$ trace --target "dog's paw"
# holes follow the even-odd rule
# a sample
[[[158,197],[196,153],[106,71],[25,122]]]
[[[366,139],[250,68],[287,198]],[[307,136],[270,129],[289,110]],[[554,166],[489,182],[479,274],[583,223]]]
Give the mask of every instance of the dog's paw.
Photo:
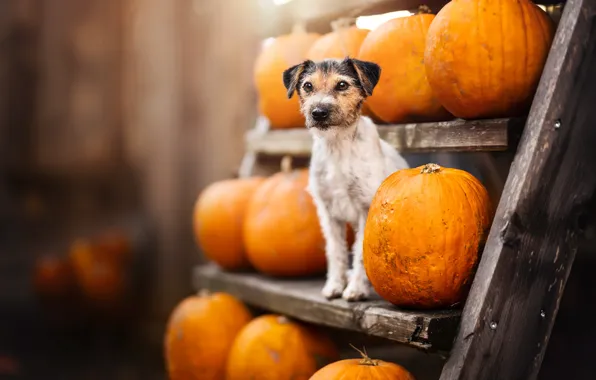
[[[344,290],[346,286],[346,282],[341,280],[332,279],[328,279],[325,284],[322,290],[322,294],[325,298],[330,299],[339,298]]]
[[[359,282],[351,281],[343,292],[341,297],[346,300],[351,302],[356,301],[360,301],[365,300],[369,297],[370,293],[370,287],[365,284]]]

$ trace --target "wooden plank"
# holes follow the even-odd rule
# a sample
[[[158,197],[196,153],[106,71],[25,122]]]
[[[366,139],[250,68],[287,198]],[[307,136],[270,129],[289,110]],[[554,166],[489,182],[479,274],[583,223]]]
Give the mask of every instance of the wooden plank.
[[[212,264],[195,268],[193,278],[195,289],[208,289],[214,291],[225,291],[243,300],[249,304],[299,319],[308,322],[370,334],[428,350],[449,350],[459,321],[459,310],[423,312],[401,310],[380,299],[356,303],[349,303],[343,300],[327,301],[320,293],[324,279],[303,279],[281,280],[269,278],[255,273],[226,273]]]
[[[566,5],[508,180],[463,314],[461,326],[452,353],[441,376],[442,380],[465,379],[536,379],[564,289],[591,206],[596,198],[596,148],[596,111],[593,106],[596,95],[596,72],[592,69],[596,63],[596,2],[589,0],[569,0]]]
[[[523,127],[524,119],[507,119],[473,120],[469,121],[461,120],[427,123],[419,123],[378,126],[380,136],[401,152],[436,152],[440,151],[459,152],[486,151],[505,151],[512,142],[512,136],[516,136]],[[276,130],[264,131],[255,129],[247,133],[246,140],[246,151],[274,155],[282,155],[287,154],[299,156],[307,156],[311,154],[312,138],[306,129]]]

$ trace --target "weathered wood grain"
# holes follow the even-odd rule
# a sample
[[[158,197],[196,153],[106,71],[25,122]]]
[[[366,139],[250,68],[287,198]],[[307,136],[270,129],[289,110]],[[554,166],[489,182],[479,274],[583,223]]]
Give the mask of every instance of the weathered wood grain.
[[[523,127],[524,119],[514,119],[466,120],[458,120],[441,122],[388,125],[382,125],[378,126],[380,136],[401,152],[436,152],[440,151],[459,152],[488,151],[506,151]],[[252,152],[273,155],[284,155],[307,156],[311,154],[312,138],[306,129],[276,130],[265,131],[261,129],[254,129],[246,134],[246,148],[248,152]]]
[[[441,376],[443,380],[465,379],[526,380],[536,379],[564,289],[591,206],[596,198],[596,148],[596,111],[594,104],[596,91],[596,2],[589,0],[569,0],[566,6],[514,161],[496,215],[462,318],[462,322],[453,350]]]
[[[356,331],[393,340],[427,350],[449,350],[458,324],[459,314],[458,310],[430,312],[407,311],[399,309],[380,299],[352,304],[342,300],[327,301],[320,293],[324,279],[305,279],[283,280],[273,279],[254,273],[230,273],[222,271],[213,265],[195,267],[193,278],[195,288],[227,292],[250,304],[308,322]]]

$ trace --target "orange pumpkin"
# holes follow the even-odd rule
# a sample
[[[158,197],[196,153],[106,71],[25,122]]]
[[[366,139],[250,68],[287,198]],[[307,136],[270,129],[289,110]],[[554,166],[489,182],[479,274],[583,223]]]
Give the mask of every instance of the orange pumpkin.
[[[361,352],[363,359],[348,359],[335,362],[328,365],[314,374],[309,380],[382,380],[386,379],[399,380],[415,380],[412,374],[402,367],[396,364],[369,358],[365,352]]]
[[[173,311],[168,321],[165,339],[165,352],[167,368],[170,380],[223,380],[225,375],[225,366],[231,346],[238,333],[251,319],[251,314],[242,303],[230,295],[223,293],[215,293],[211,295],[206,293],[186,298]]]
[[[132,257],[132,243],[128,235],[123,231],[119,229],[111,229],[104,231],[94,239],[94,244],[99,259],[106,260],[116,265],[123,266],[129,263]]]
[[[428,164],[421,167],[397,171],[388,177],[381,185],[372,201],[365,229],[363,257],[366,272],[373,286],[379,295],[395,305],[408,307],[423,308],[449,307],[461,302],[465,296],[472,278],[479,255],[479,251],[486,239],[492,216],[492,210],[487,190],[474,176],[462,170],[443,168],[435,164]]]
[[[304,118],[300,111],[299,102],[297,97],[288,98],[286,89],[282,79],[283,72],[290,67],[300,63],[306,59],[306,55],[310,47],[321,35],[312,33],[296,28],[291,34],[279,36],[263,48],[256,61],[254,72],[255,83],[259,98],[259,107],[261,114],[268,118],[272,129],[291,128],[299,128],[304,127]]]
[[[554,34],[554,25],[549,16],[530,0],[503,0],[483,2],[472,0],[454,0],[447,4],[437,15],[428,31],[424,60],[428,79],[433,91],[444,107],[459,118],[485,118],[514,116],[525,112],[531,104]]]
[[[274,175],[263,182],[255,192],[248,207],[244,225],[244,239],[247,256],[252,265],[258,270],[269,275],[280,276],[304,276],[324,272],[326,265],[326,261],[324,249],[324,241],[313,201],[306,189],[308,182],[308,170],[291,170],[289,157],[285,157],[283,161],[283,171]]]
[[[421,13],[408,17],[392,19],[384,23],[369,34],[362,44],[358,57],[362,60],[375,62],[381,66],[381,77],[371,96],[366,100],[371,111],[386,123],[396,123],[408,121],[421,121],[444,120],[450,117],[433,93],[426,77],[424,62],[424,56],[427,31],[435,16],[426,12],[427,8],[421,7]]]
[[[336,348],[328,337],[284,317],[275,315],[265,315],[252,320],[238,335],[229,354],[226,380],[244,380],[248,379],[271,380],[307,380],[320,368],[338,357]]]
[[[60,257],[53,255],[44,255],[36,260],[34,269],[33,282],[36,293],[42,297],[55,298],[60,298],[72,295],[75,287],[75,282],[70,263]]]
[[[202,191],[195,205],[193,221],[195,235],[206,257],[228,270],[240,269],[249,265],[243,245],[243,222],[248,204],[254,192],[264,179],[259,177],[254,178],[227,180],[214,183]]]

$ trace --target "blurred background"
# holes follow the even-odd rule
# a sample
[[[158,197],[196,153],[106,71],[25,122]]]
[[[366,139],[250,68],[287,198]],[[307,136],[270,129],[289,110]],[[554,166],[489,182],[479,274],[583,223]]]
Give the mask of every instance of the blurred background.
[[[290,0],[0,0],[0,322],[0,379],[165,379],[162,349],[163,326],[174,304],[192,292],[190,268],[201,260],[191,229],[192,208],[200,190],[213,181],[237,176],[244,156],[244,133],[255,125],[258,118],[252,68],[262,43],[293,28],[293,14],[278,9]],[[444,165],[465,168],[493,185],[493,194],[499,194],[509,165],[496,171],[483,154],[409,156],[412,166],[433,159]],[[359,19],[357,26],[372,29],[389,18],[401,16],[397,13]],[[305,26],[321,34],[330,31],[329,20],[320,20]],[[367,14],[383,14],[386,10],[369,8]],[[578,298],[567,301],[578,306]]]

